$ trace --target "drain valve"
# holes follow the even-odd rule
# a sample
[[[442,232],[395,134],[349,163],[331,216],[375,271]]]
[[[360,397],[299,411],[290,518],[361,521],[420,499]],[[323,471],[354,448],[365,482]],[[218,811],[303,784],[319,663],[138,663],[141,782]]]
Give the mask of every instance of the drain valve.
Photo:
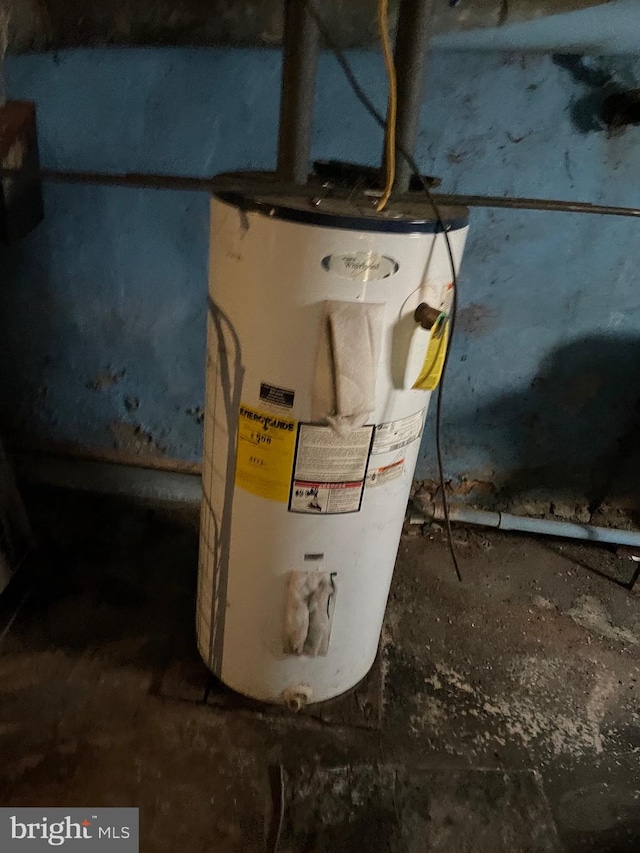
[[[312,695],[312,689],[307,685],[300,685],[295,687],[286,689],[283,693],[283,697],[284,703],[291,712],[298,712],[310,702]]]

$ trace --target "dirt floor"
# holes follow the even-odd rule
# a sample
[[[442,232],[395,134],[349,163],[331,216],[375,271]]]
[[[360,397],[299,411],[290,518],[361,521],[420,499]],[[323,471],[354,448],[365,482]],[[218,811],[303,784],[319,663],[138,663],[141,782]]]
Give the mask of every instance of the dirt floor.
[[[441,533],[415,527],[402,539],[378,663],[367,682],[347,697],[299,716],[241,701],[211,680],[196,653],[193,628],[197,553],[197,513],[46,490],[28,496],[44,554],[0,600],[0,804],[18,806],[140,806],[142,853],[233,851],[319,851],[581,851],[615,853],[640,850],[640,589],[630,592],[621,585],[633,575],[635,563],[599,548],[492,533],[455,531],[464,583],[457,582]]]

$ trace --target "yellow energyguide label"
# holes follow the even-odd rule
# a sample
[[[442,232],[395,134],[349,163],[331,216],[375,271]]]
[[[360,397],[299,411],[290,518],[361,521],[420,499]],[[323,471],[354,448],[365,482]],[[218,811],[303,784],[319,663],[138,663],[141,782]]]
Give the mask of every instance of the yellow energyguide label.
[[[297,422],[293,420],[242,404],[239,408],[235,482],[237,486],[259,497],[281,502],[288,502],[295,450]]]

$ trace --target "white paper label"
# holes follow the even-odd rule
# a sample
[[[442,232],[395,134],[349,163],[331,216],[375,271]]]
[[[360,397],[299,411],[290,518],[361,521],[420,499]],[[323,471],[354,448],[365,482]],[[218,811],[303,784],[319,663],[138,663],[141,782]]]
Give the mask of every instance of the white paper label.
[[[424,415],[424,409],[415,414],[399,420],[376,425],[372,454],[380,454],[394,451],[406,446],[420,437],[422,430]]]
[[[330,427],[305,424],[300,424],[289,506],[289,511],[294,512],[320,515],[359,512],[361,505],[374,428],[370,426],[359,428],[341,437]]]
[[[357,429],[345,436],[340,436],[330,427],[302,424],[299,428],[298,444],[293,478],[301,480],[337,483],[359,481],[364,479],[368,462],[373,426],[367,426]]]

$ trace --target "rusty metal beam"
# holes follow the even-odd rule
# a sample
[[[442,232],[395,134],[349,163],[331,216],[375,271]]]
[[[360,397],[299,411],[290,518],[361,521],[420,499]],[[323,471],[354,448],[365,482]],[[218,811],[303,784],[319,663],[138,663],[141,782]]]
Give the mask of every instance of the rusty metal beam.
[[[0,178],[23,174],[30,178],[56,184],[74,184],[145,189],[204,191],[209,193],[256,192],[256,178],[249,175],[221,175],[209,178],[200,178],[187,176],[134,173],[115,174],[111,173],[64,171],[45,169],[29,172],[0,168]],[[640,218],[640,208],[567,200],[458,194],[432,192],[431,196],[436,204],[486,208],[495,208],[605,215]],[[317,185],[298,186],[277,181],[273,174],[270,182],[263,184],[265,196],[274,197],[280,196],[303,195],[312,199],[330,191]],[[419,195],[415,192],[393,198],[399,202],[405,200],[415,206]],[[424,196],[425,207],[429,207],[429,200]],[[342,190],[348,195],[351,191]]]
[[[179,45],[272,46],[281,44],[283,33],[283,0],[137,0],[1,0],[10,15],[9,36],[9,52],[42,51],[55,49],[104,45]],[[606,0],[512,0],[505,7],[504,0],[467,0],[454,6],[445,0],[435,4],[433,20],[433,34],[495,26],[598,5]],[[331,22],[336,43],[341,48],[374,46],[377,42],[375,0],[322,0],[323,19]],[[398,0],[391,0],[391,19],[396,21]]]

